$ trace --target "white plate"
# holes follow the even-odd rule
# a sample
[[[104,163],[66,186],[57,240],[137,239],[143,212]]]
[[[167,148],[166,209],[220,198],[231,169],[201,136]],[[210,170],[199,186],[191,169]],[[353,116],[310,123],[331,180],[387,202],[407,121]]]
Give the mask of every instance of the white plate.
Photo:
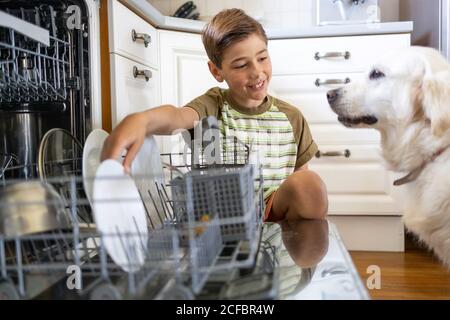
[[[104,160],[97,169],[93,187],[93,210],[97,229],[102,236],[103,245],[115,263],[128,272],[137,272],[144,263],[147,250],[148,232],[148,227],[144,207],[138,190],[132,178],[124,173],[124,169],[122,165],[115,160]]]
[[[161,219],[164,217],[164,208],[158,190],[161,192],[164,185],[164,174],[159,151],[156,141],[152,136],[148,136],[145,140],[131,165],[131,173],[142,197],[149,219],[150,217],[152,228],[158,228],[162,223]]]
[[[92,206],[92,201],[93,183],[94,179],[97,169],[100,164],[100,157],[104,142],[109,135],[107,132],[101,129],[94,129],[88,136],[85,143],[83,150],[82,168],[83,178],[83,183],[85,191],[89,201]]]

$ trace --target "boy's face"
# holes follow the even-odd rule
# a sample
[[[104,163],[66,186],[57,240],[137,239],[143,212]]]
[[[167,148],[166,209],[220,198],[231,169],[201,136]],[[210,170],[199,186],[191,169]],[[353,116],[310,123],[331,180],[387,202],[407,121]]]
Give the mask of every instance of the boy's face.
[[[211,72],[218,82],[225,81],[228,85],[233,99],[240,105],[246,107],[256,107],[260,105],[266,97],[268,87],[272,74],[272,68],[270,58],[265,41],[256,34],[252,34],[245,39],[234,44],[224,51],[221,68],[216,67],[211,61],[208,63]]]

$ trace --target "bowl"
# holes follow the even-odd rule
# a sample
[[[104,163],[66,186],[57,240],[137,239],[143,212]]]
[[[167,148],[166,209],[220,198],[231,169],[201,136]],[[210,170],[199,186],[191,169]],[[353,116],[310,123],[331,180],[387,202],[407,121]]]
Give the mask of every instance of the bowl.
[[[20,236],[62,229],[70,228],[70,220],[64,207],[62,199],[52,185],[37,181],[27,181],[9,185],[0,190],[0,233],[7,237],[11,237]]]

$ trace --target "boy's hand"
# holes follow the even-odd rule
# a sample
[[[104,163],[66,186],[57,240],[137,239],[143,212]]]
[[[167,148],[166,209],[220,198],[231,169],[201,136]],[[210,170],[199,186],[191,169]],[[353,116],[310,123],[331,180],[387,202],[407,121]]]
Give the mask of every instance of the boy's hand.
[[[140,149],[146,137],[146,121],[142,113],[136,113],[128,116],[116,127],[106,140],[103,146],[101,157],[101,161],[108,159],[120,159],[124,150],[128,150],[127,151],[123,164],[126,172],[130,173],[131,163]]]
[[[178,108],[172,105],[164,105],[141,112],[129,115],[123,119],[106,140],[103,147],[101,157],[101,161],[108,159],[120,159],[124,150],[128,150],[123,163],[126,173],[130,172],[131,163],[140,149],[144,141],[147,134],[168,135],[173,134],[175,129],[191,129],[199,118],[198,114],[194,109],[187,107]]]

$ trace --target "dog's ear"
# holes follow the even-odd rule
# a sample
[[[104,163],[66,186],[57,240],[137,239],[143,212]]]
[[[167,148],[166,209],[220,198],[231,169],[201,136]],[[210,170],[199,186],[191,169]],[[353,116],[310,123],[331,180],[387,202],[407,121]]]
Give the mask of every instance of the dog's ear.
[[[450,69],[445,71],[441,71],[432,75],[425,76],[422,86],[422,90],[421,94],[422,98],[422,103],[425,115],[430,121],[432,134],[438,137],[442,136],[446,131],[450,130]]]

